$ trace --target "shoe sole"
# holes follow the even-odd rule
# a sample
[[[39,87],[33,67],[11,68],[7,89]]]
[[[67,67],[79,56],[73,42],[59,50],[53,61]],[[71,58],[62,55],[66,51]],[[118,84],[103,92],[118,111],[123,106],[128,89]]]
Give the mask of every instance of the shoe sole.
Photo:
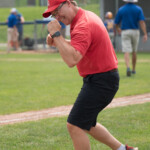
[[[137,147],[132,150],[138,150],[138,147]]]

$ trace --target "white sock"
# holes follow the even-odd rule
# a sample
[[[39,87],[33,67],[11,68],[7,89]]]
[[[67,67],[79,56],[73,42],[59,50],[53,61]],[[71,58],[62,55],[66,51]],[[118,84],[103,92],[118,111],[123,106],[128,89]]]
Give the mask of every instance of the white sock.
[[[124,146],[123,144],[116,150],[126,150],[125,144]]]

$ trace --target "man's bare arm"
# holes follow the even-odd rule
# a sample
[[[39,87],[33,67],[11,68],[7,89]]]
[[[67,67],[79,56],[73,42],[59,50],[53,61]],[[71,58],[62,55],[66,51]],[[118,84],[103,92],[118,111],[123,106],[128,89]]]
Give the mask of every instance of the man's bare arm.
[[[72,45],[71,47],[70,40],[65,40],[63,37],[63,36],[56,37],[52,38],[51,35],[53,35],[55,32],[60,31],[61,26],[60,25],[57,20],[53,20],[55,21],[51,21],[48,25],[48,29],[50,33],[47,37],[47,41],[48,45],[55,45],[58,49],[60,53],[61,56],[65,62],[69,67],[73,67],[78,64],[78,63],[82,58],[83,57],[80,52],[76,50]]]
[[[59,50],[61,56],[66,63],[69,67],[73,67],[78,64],[78,63],[82,58],[82,56],[80,52],[76,50],[73,46],[70,45],[70,42],[66,41],[63,37],[64,36],[59,36],[61,37],[56,37],[54,38],[54,42],[56,46]]]
[[[142,30],[144,34],[143,39],[144,42],[146,42],[148,37],[147,36],[146,26],[145,21],[141,20],[139,23]]]
[[[121,30],[119,25],[117,24],[115,24],[115,28],[119,34],[121,34]]]

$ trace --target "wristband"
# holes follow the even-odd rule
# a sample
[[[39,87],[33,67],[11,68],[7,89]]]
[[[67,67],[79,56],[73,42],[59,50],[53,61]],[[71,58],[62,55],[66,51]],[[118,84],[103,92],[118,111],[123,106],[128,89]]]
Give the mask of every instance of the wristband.
[[[51,38],[58,37],[61,35],[59,31],[55,32],[51,37],[53,37]]]

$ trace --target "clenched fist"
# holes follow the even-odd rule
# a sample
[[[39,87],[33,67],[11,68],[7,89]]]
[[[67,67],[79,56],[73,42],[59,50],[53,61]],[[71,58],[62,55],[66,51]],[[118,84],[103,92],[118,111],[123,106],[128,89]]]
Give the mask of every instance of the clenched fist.
[[[61,26],[57,20],[54,20],[48,23],[48,30],[51,36],[52,35],[56,32],[59,31],[60,31],[61,27]]]

